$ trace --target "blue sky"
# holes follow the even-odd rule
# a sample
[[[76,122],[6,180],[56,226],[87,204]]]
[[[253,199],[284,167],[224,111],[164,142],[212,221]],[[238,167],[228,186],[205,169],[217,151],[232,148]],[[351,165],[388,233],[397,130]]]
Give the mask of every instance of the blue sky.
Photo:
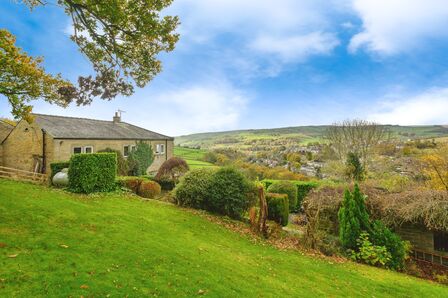
[[[64,109],[39,101],[34,102],[34,112],[42,113],[95,118],[109,120],[117,109],[124,110],[123,120],[171,135],[221,130],[327,124],[347,118],[363,118],[386,124],[448,124],[448,8],[446,0],[240,0],[174,0],[173,5],[165,13],[178,15],[182,23],[179,29],[181,39],[174,52],[161,55],[165,70],[144,89],[139,89],[131,98],[118,98],[110,102],[96,101],[91,106],[79,107],[74,105]],[[40,7],[31,12],[23,5],[7,0],[0,3],[0,27],[8,29],[17,36],[17,42],[28,54],[45,57],[44,67],[51,73],[61,73],[64,77],[72,80],[91,71],[91,66],[69,39],[71,24],[68,17],[55,5]],[[0,98],[0,116],[9,116],[10,108],[5,99]]]

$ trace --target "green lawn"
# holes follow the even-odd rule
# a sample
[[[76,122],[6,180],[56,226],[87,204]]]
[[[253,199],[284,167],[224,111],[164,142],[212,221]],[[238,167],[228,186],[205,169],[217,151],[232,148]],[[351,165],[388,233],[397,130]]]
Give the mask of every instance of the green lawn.
[[[191,169],[207,167],[216,167],[213,164],[203,161],[204,154],[208,151],[200,149],[194,149],[178,147],[176,147],[178,146],[174,147],[174,155],[178,157],[180,157],[186,160]]]
[[[352,263],[334,264],[329,261],[304,256],[294,251],[280,251],[266,244],[258,244],[188,211],[157,201],[142,201],[132,195],[110,194],[81,196],[43,187],[0,179],[0,297],[110,297],[135,297],[146,296],[179,297],[193,297],[202,294],[209,297],[387,297],[448,297],[448,288],[404,275]]]

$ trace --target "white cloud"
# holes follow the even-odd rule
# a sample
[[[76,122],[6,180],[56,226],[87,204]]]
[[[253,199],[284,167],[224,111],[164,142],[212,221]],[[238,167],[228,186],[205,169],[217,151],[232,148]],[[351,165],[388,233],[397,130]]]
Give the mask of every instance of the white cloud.
[[[383,124],[418,125],[439,124],[448,124],[447,112],[448,110],[448,88],[435,88],[413,96],[406,97],[390,99],[383,100],[376,112],[375,112],[368,116],[369,119]]]
[[[448,2],[445,0],[352,0],[353,9],[363,21],[363,28],[361,32],[353,36],[349,45],[349,50],[354,53],[361,48],[364,48],[371,52],[388,55],[415,49],[423,45],[426,39],[448,37]]]
[[[131,113],[137,114],[137,119],[142,119],[140,122],[146,127],[160,127],[166,133],[173,135],[187,134],[188,133],[233,129],[237,128],[247,105],[249,101],[249,97],[242,92],[227,84],[218,83],[179,88],[154,95],[150,105],[154,108],[149,112],[140,110],[136,110]]]
[[[307,58],[317,55],[327,55],[339,42],[335,34],[335,30],[328,15],[336,13],[331,1],[325,0],[221,0],[177,0],[166,13],[179,15],[182,23],[180,27],[181,41],[178,47],[178,51],[197,51],[206,47],[213,48],[208,52],[216,55],[212,58],[234,68],[237,73],[241,72],[244,77],[255,76],[246,73],[250,69],[257,69],[257,76],[276,76],[282,71],[285,64],[290,64],[306,62]],[[222,56],[223,52],[235,58],[230,60]],[[241,64],[242,59],[247,62]]]
[[[250,46],[250,48],[261,53],[272,54],[277,56],[284,62],[303,62],[313,55],[324,55],[328,54],[339,44],[339,40],[331,33],[313,32],[308,34],[283,37],[279,37],[260,35]]]

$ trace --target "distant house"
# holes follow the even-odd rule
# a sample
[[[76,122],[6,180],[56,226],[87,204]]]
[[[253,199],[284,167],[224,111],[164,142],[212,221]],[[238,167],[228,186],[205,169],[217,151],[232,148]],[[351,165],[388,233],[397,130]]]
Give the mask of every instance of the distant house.
[[[111,121],[37,114],[33,114],[34,122],[30,124],[23,120],[18,123],[16,127],[8,127],[4,122],[0,122],[0,165],[34,172],[47,173],[50,163],[57,161],[68,161],[73,154],[82,153],[93,153],[108,148],[119,150],[126,158],[134,148],[138,141],[144,141],[152,146],[155,157],[153,164],[148,168],[148,172],[155,172],[165,160],[173,156],[173,138],[121,121],[121,117],[117,112]]]

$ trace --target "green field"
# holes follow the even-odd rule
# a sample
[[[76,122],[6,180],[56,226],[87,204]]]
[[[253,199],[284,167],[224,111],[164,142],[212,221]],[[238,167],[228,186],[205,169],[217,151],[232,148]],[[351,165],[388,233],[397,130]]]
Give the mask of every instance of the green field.
[[[214,165],[210,163],[203,161],[204,154],[208,151],[201,149],[194,149],[178,147],[174,147],[174,155],[178,157],[180,157],[186,160],[191,169],[207,167],[214,167]]]
[[[340,264],[327,259],[305,256],[296,251],[281,251],[263,242],[256,242],[209,221],[202,216],[178,207],[157,201],[143,201],[133,195],[116,193],[85,196],[71,194],[58,190],[0,179],[0,297],[192,297],[200,295],[213,297],[448,297],[448,288],[401,274],[349,262]]]

